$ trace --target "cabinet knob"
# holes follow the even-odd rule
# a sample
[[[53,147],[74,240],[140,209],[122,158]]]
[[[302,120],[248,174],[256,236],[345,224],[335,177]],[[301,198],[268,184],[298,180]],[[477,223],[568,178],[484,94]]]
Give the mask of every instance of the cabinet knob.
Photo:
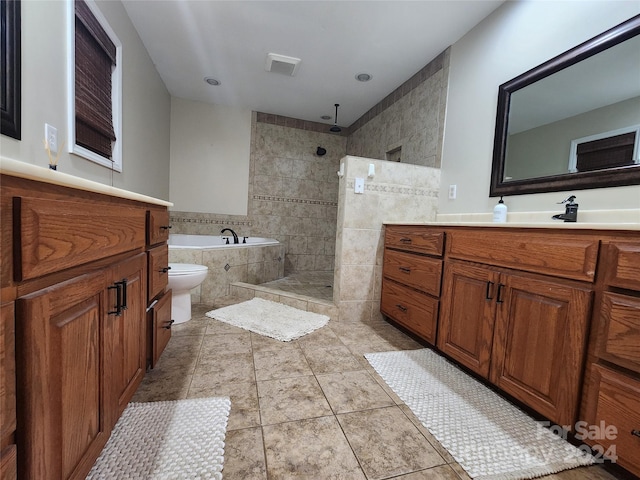
[[[398,267],[398,269],[404,273],[411,273],[411,269],[407,267]]]
[[[396,304],[396,307],[403,312],[406,312],[407,311],[407,307],[404,306],[400,304]]]
[[[640,437],[640,430],[635,429],[631,431],[631,434],[635,436]]]
[[[160,229],[163,230],[168,230],[172,228],[172,226],[170,225],[166,225],[168,226],[160,226]]]
[[[411,238],[404,237],[400,239],[399,242],[405,244],[411,244],[412,242]]]
[[[170,269],[171,271],[171,267],[165,267],[158,271],[161,273],[167,273]]]

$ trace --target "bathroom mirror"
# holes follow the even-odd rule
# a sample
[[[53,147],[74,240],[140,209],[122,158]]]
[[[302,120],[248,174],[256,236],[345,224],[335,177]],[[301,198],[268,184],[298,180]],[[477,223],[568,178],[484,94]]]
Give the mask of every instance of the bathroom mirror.
[[[501,85],[499,90],[490,191],[490,196],[510,195],[640,184],[640,14],[590,40]]]

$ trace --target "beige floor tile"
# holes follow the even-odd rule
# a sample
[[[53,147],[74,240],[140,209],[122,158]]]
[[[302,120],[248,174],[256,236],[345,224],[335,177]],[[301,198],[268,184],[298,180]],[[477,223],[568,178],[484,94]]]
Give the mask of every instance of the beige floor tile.
[[[252,332],[251,337],[252,348],[254,352],[261,351],[273,350],[294,349],[298,349],[298,345],[297,340],[286,342],[272,338]]]
[[[235,353],[246,353],[251,352],[251,338],[249,332],[242,332],[242,333],[211,335],[207,335],[203,337],[201,351],[202,354],[209,354],[222,353],[226,354]]]
[[[257,383],[258,394],[262,424],[266,425],[304,419],[331,415],[332,411],[317,381],[314,376],[299,377],[262,381]]]
[[[260,427],[228,431],[225,438],[225,444],[223,478],[226,480],[266,480],[267,476],[262,431]]]
[[[229,397],[231,401],[231,407],[227,429],[234,430],[260,425],[260,416],[257,389],[255,382],[232,383],[224,383],[211,386],[209,380],[206,376],[197,376],[192,381],[186,398],[195,398],[225,396]]]
[[[259,351],[254,352],[255,376],[258,381],[311,375],[312,372],[302,352],[297,347],[288,349]]]
[[[186,398],[188,392],[192,377],[183,373],[178,376],[159,375],[155,377],[148,373],[132,398],[131,402],[146,402],[163,401],[178,400]]]
[[[381,407],[391,406],[395,404],[374,379],[364,370],[345,372],[322,375],[317,375],[318,381],[332,409],[336,413],[342,413]]]
[[[199,385],[204,385],[207,381],[210,386],[218,385],[224,383],[232,383],[255,382],[255,376],[252,356],[249,352],[244,354],[220,355],[212,355],[205,358],[201,358],[194,371],[194,377]]]
[[[338,420],[368,479],[382,479],[397,475],[405,474],[444,464],[444,460],[428,442],[397,406],[337,415]]]
[[[331,346],[339,346],[343,345],[339,338],[332,329],[326,326],[315,331],[303,336],[298,339],[298,342],[303,350],[310,347]]]
[[[207,319],[210,320],[207,322],[205,334],[208,335],[236,334],[242,334],[248,331],[236,326],[232,325],[213,319]]]
[[[460,480],[453,468],[448,465],[443,465],[423,470],[405,475],[394,477],[395,480]]]
[[[438,441],[420,421],[411,410],[407,405],[401,404],[399,407],[407,417],[418,429],[422,434],[443,458],[447,463],[455,463],[455,459],[451,455]]]
[[[358,370],[362,369],[360,362],[354,356],[345,345],[321,346],[312,346],[308,344],[307,347],[301,345],[304,354],[314,374],[321,374],[342,372]]]
[[[296,478],[326,480],[357,480],[366,478],[335,417],[329,416],[273,425],[263,427],[263,432],[266,454],[268,478],[271,480]]]

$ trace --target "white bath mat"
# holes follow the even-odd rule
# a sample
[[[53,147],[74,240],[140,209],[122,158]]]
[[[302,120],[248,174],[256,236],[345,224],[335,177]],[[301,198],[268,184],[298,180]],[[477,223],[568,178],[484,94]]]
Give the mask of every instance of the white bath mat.
[[[107,444],[87,477],[92,480],[115,480],[134,479],[163,480],[222,479],[225,436],[231,400],[227,397],[216,397],[182,400],[129,404],[118,421]]]
[[[434,352],[428,349],[406,351],[365,354],[369,362],[385,381],[472,478],[486,480],[506,480],[527,479],[593,463],[593,458],[545,428],[529,416]]]
[[[318,329],[326,325],[329,320],[328,316],[301,310],[282,304],[259,298],[254,298],[247,301],[207,312],[206,316],[259,334],[283,341],[293,340]]]

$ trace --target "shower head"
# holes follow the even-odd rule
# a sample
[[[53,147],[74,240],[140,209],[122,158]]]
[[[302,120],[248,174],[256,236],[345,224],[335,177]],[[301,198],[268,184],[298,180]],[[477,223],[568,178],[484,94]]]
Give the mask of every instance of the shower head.
[[[334,126],[331,127],[329,131],[332,132],[336,133],[341,132],[341,128],[337,125],[337,117],[339,104],[335,104],[335,109]]]

